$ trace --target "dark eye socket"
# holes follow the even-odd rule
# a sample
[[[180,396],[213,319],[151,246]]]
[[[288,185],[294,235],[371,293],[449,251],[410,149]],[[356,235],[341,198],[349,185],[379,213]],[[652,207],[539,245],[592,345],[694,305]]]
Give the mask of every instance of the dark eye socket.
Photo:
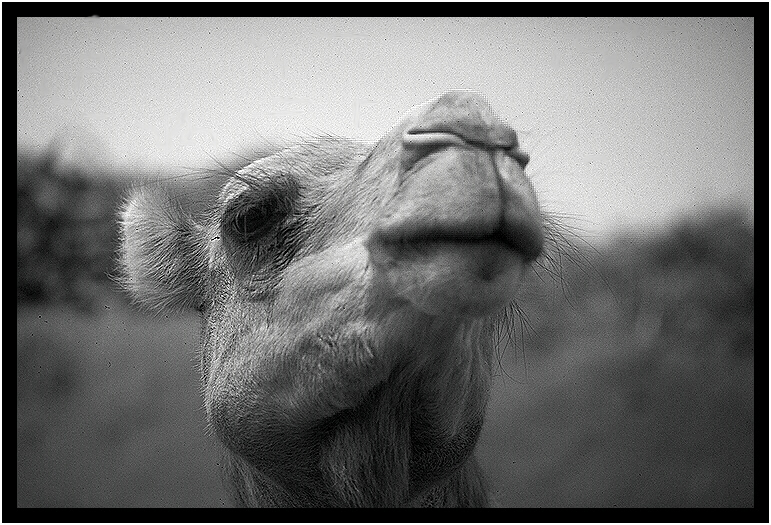
[[[267,235],[284,218],[286,211],[278,198],[272,197],[258,201],[253,201],[246,203],[242,203],[236,207],[230,221],[230,225],[237,238],[246,242],[254,240]]]

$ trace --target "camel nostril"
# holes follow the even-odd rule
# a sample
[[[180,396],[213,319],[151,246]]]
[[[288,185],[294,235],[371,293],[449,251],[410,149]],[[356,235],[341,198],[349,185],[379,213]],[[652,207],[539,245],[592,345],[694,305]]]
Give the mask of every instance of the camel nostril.
[[[454,145],[464,147],[470,147],[470,145],[459,136],[455,134],[446,132],[425,132],[413,133],[411,129],[402,135],[402,145],[401,164],[402,172],[406,171],[414,165],[417,161],[435,151],[442,148]]]
[[[521,151],[516,132],[496,116],[484,98],[472,93],[452,92],[439,99],[435,105],[409,125],[401,136],[402,148],[401,168],[404,172],[422,158],[443,147],[454,146],[484,150],[504,150],[524,168],[529,160],[528,155]]]
[[[458,117],[450,120],[438,120],[429,118],[405,131],[402,137],[403,144],[410,146],[434,142],[446,141],[450,143],[460,143],[486,149],[496,148],[511,149],[517,149],[519,144],[516,132],[504,123],[472,120],[466,117]]]
[[[507,153],[518,162],[523,169],[527,166],[530,161],[530,155],[517,147],[508,149]]]
[[[405,148],[441,147],[442,146],[453,145],[468,146],[468,143],[460,136],[454,133],[441,131],[427,132],[417,131],[410,129],[403,134],[402,143]]]
[[[406,171],[422,158],[441,148],[452,146],[457,146],[469,148],[475,147],[483,149],[502,149],[524,169],[530,161],[530,156],[520,148],[516,138],[516,134],[512,131],[514,135],[512,142],[513,146],[505,147],[498,145],[504,141],[492,141],[488,143],[480,143],[467,140],[464,136],[448,131],[423,131],[412,128],[403,133],[402,138],[401,172]]]
[[[424,140],[419,135],[442,135],[447,134],[454,135],[466,143],[479,148],[486,149],[500,148],[505,149],[516,149],[519,145],[516,132],[498,117],[488,103],[485,97],[472,92],[454,91],[444,95],[437,100],[434,105],[419,117],[408,129],[404,135],[405,139],[416,141]]]

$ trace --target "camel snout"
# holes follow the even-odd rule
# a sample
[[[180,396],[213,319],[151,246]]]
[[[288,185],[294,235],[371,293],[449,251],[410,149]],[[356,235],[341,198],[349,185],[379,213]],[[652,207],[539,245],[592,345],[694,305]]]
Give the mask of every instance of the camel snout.
[[[461,91],[451,91],[441,96],[408,126],[402,136],[402,144],[403,148],[402,165],[407,168],[422,157],[441,147],[452,145],[490,149],[504,149],[524,167],[529,162],[529,156],[521,150],[515,130],[498,118],[484,96],[473,92]]]

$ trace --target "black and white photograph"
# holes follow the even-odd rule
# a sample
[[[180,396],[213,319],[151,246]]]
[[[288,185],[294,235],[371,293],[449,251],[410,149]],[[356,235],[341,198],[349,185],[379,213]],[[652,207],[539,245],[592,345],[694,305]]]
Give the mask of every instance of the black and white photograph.
[[[16,17],[17,45],[17,508],[396,508],[413,507],[755,509],[754,320],[755,17],[751,16],[627,17],[118,17],[114,16]],[[766,65],[768,3],[746,9],[762,23],[760,61]],[[765,367],[761,366],[761,452],[768,447]],[[761,488],[768,477],[767,461],[760,461]]]

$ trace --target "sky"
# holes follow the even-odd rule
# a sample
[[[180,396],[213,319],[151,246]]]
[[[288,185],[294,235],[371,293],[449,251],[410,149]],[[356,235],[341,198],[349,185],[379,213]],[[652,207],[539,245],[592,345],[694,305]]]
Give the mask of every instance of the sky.
[[[26,148],[44,148],[53,143],[76,143],[74,157],[85,164],[175,170],[211,166],[212,159],[229,159],[228,154],[327,133],[375,142],[413,107],[451,89],[470,89],[483,93],[499,116],[515,128],[531,160],[528,170],[544,209],[570,217],[571,224],[588,233],[632,228],[643,232],[665,227],[678,217],[733,203],[742,206],[754,222],[754,23],[753,19],[463,18],[318,19],[314,18],[235,19],[17,18],[17,143]]]

